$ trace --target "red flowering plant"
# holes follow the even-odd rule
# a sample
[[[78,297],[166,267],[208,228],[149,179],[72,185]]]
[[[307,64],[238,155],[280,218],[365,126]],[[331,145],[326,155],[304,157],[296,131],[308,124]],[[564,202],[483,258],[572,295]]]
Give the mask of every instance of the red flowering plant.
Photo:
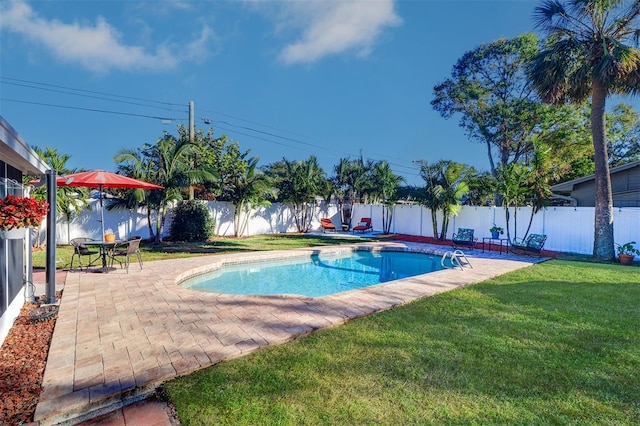
[[[44,200],[40,201],[33,198],[8,195],[4,199],[0,199],[0,229],[7,231],[14,228],[33,227],[37,227],[45,217],[49,209],[48,203]]]

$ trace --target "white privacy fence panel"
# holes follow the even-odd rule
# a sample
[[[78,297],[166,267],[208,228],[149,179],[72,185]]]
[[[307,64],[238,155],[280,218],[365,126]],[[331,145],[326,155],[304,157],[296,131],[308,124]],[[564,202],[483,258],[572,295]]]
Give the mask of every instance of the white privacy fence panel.
[[[89,210],[82,210],[75,215],[69,221],[57,214],[56,240],[58,244],[67,244],[71,239],[79,237],[87,237],[98,240],[102,240],[102,232],[100,208],[99,200],[92,199],[88,200],[89,206]],[[134,210],[123,210],[121,209],[109,211],[105,202],[104,210],[105,230],[109,229],[113,230],[119,239],[125,239],[138,234],[144,238],[149,238],[148,221],[146,211],[142,209]],[[152,215],[152,223],[155,223],[155,215]],[[45,221],[42,225],[46,225]]]
[[[552,250],[585,254],[591,254],[593,251],[594,227],[594,209],[586,207],[552,207],[542,210],[538,215],[544,218],[544,232],[549,236],[545,248]],[[614,220],[614,228],[624,226]]]
[[[555,251],[585,254],[591,254],[593,249],[594,227],[594,209],[589,207],[548,207],[534,215],[529,232],[546,234],[548,238],[544,248]],[[251,211],[244,235],[251,235],[293,232],[297,231],[291,208],[287,205],[275,203],[268,207],[262,207]],[[448,239],[459,228],[473,228],[479,240],[490,235],[489,230],[493,223],[506,229],[505,210],[499,207],[486,207],[464,206],[457,216],[451,218],[447,234]],[[57,244],[67,244],[71,238],[82,237],[101,239],[100,209],[98,200],[90,200],[91,210],[82,211],[69,222],[63,217],[58,217],[57,230]],[[394,233],[433,237],[430,211],[423,206],[413,205],[397,205],[394,209],[390,232]],[[120,239],[127,239],[136,234],[145,238],[150,238],[146,210],[108,210],[104,209],[105,229],[112,228]],[[640,208],[615,208],[614,213],[614,238],[617,243],[632,241],[640,242]],[[234,236],[234,205],[222,202],[208,202],[207,206],[215,222],[215,234],[221,236]],[[523,237],[527,229],[531,215],[531,207],[510,209],[510,237]],[[354,205],[352,225],[356,225],[362,217],[371,217],[374,231],[382,231],[382,205]],[[330,217],[337,226],[340,222],[338,207],[332,204],[320,203],[314,207],[312,230],[320,230],[319,218]],[[163,236],[168,236],[172,216],[169,210]],[[442,223],[442,215],[438,213],[438,228]],[[152,219],[155,233],[155,215]]]
[[[394,209],[391,232],[400,234],[421,235],[422,231],[422,221],[426,214],[426,210],[422,206],[400,205],[396,205]],[[378,219],[372,218],[374,225],[374,229],[382,229],[375,226],[376,222],[381,222],[381,217]]]
[[[451,238],[453,233],[457,233],[459,228],[469,228],[474,229],[474,237],[477,237],[480,242],[483,236],[490,236],[489,228],[494,224],[501,226],[506,229],[504,225],[504,211],[489,207],[464,206],[461,210],[458,215],[451,218],[448,229],[447,238]],[[438,228],[441,229],[441,221],[439,219]]]

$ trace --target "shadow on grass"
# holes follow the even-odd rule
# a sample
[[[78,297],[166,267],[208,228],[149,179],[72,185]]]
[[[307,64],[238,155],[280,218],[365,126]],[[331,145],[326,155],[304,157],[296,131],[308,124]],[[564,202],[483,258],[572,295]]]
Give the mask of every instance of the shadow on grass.
[[[145,244],[144,250],[151,253],[182,253],[203,254],[243,252],[265,250],[277,250],[308,247],[313,246],[321,246],[345,244],[354,244],[354,238],[327,238],[309,235],[276,235],[269,236],[246,238],[226,238],[222,237],[208,242],[170,242],[166,241],[159,244]]]

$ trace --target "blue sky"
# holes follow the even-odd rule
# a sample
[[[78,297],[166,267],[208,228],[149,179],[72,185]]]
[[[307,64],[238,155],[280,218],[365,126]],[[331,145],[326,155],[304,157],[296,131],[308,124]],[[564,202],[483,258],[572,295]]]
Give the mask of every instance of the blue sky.
[[[430,107],[434,85],[448,78],[456,59],[481,44],[533,30],[532,14],[537,1],[375,0],[352,1],[163,1],[3,1],[0,7],[0,113],[30,145],[48,146],[70,155],[69,167],[116,170],[113,157],[119,149],[131,149],[153,142],[166,131],[175,134],[177,124],[188,124],[188,101],[194,101],[197,129],[214,128],[215,136],[226,134],[260,159],[260,166],[285,158],[294,161],[316,155],[329,176],[340,158],[362,156],[372,160],[388,160],[395,172],[412,184],[422,184],[414,160],[434,161],[448,159],[470,164],[483,171],[489,167],[484,145],[468,141],[456,118],[445,120]],[[628,101],[638,108],[638,100]]]

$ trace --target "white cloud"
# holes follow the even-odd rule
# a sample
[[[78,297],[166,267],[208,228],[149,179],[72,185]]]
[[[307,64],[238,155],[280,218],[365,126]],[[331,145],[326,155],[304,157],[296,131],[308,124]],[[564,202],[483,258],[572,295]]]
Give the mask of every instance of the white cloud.
[[[384,29],[401,24],[401,19],[394,10],[394,0],[359,0],[351,1],[340,0],[334,1],[284,2],[279,4],[282,9],[278,19],[277,26],[279,31],[292,30],[301,32],[298,40],[286,46],[280,53],[280,59],[288,64],[315,62],[327,56],[347,52],[353,52],[359,56],[367,56],[370,52]]]
[[[57,20],[47,20],[41,17],[25,2],[3,2],[0,29],[22,35],[32,41],[41,44],[50,51],[53,56],[66,63],[78,63],[90,70],[98,72],[107,72],[114,69],[126,70],[147,69],[162,69],[173,68],[183,59],[192,59],[196,57],[194,49],[205,49],[207,38],[211,36],[211,30],[205,26],[196,40],[187,43],[191,49],[174,49],[170,44],[159,44],[151,53],[141,46],[123,44],[121,34],[102,17],[98,16],[94,25],[64,23]],[[204,56],[206,52],[202,50],[200,56]],[[174,54],[174,50],[182,53]]]

